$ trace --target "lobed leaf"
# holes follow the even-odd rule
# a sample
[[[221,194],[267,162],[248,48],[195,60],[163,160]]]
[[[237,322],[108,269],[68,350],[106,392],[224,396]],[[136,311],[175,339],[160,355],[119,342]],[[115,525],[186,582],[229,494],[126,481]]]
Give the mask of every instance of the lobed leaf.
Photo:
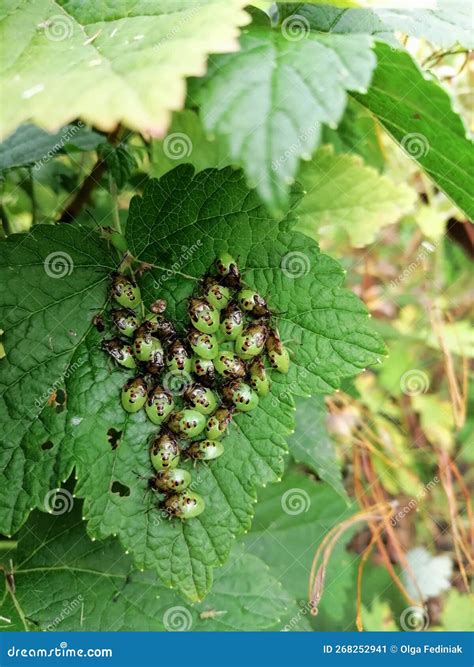
[[[17,547],[3,554],[0,560],[7,572],[12,572],[14,589],[4,577],[0,606],[0,630],[61,631],[196,631],[263,630],[278,622],[291,600],[262,561],[241,547],[234,549],[226,566],[217,572],[213,594],[201,605],[192,606],[176,593],[164,588],[156,574],[134,570],[130,557],[124,553],[117,541],[91,542],[88,538],[77,506],[56,516],[33,514],[20,532]]]
[[[291,211],[279,224],[270,218],[256,193],[248,190],[241,172],[211,169],[194,175],[192,167],[181,166],[145,187],[143,196],[132,199],[126,233],[131,254],[138,260],[152,265],[140,281],[145,304],[160,296],[168,299],[170,315],[185,326],[186,300],[218,253],[225,249],[239,256],[245,282],[267,295],[281,333],[294,359],[288,376],[273,375],[273,393],[262,400],[256,412],[237,416],[226,439],[224,456],[194,471],[196,490],[204,496],[208,508],[200,517],[187,522],[164,520],[147,491],[147,477],[151,474],[148,450],[148,438],[155,429],[142,413],[128,416],[119,405],[120,388],[129,374],[115,368],[100,349],[102,334],[90,324],[91,310],[102,308],[107,300],[107,277],[115,263],[106,246],[91,233],[81,240],[84,229],[65,226],[37,226],[27,237],[13,237],[0,247],[3,256],[0,277],[7,279],[8,289],[2,297],[0,321],[7,322],[5,339],[6,359],[0,361],[2,386],[34,387],[32,398],[60,378],[67,399],[59,413],[54,401],[47,401],[38,411],[33,427],[21,395],[10,389],[3,397],[2,408],[6,426],[3,442],[3,479],[9,484],[2,498],[2,525],[9,533],[23,523],[31,506],[44,507],[44,495],[76,466],[76,493],[82,498],[90,535],[102,539],[116,534],[139,568],[156,569],[164,584],[178,588],[191,600],[202,599],[212,584],[212,569],[227,560],[235,536],[250,530],[257,488],[282,477],[289,433],[294,429],[293,395],[324,393],[338,387],[344,378],[354,375],[384,352],[383,343],[370,327],[366,309],[356,297],[342,288],[344,274],[336,262],[321,254],[315,242],[291,229],[296,221]],[[44,268],[44,249],[63,248],[75,266],[73,272],[58,279],[46,276]],[[15,440],[11,440],[10,428],[20,428]],[[54,446],[45,450],[41,446],[50,439]],[[22,320],[24,300],[29,308]]]
[[[208,53],[233,51],[237,48],[238,27],[245,25],[249,19],[244,10],[245,0],[203,0],[191,6],[183,0],[157,0],[152,3],[142,0],[135,2],[96,3],[91,0],[39,0],[34,3],[13,3],[12,8],[3,8],[0,15],[0,26],[3,44],[0,82],[8,105],[2,108],[1,135],[6,137],[21,124],[29,120],[50,131],[56,131],[63,125],[78,117],[103,130],[112,130],[120,121],[129,127],[151,135],[163,135],[169,123],[171,111],[182,108],[186,94],[185,77],[203,75]]]
[[[347,90],[366,91],[376,62],[372,49],[372,38],[365,35],[335,35],[312,31],[308,22],[271,27],[267,15],[254,11],[252,24],[243,32],[240,42],[241,49],[237,54],[211,57],[208,74],[191,89],[191,98],[200,105],[200,112],[206,132],[217,136],[232,161],[242,165],[251,186],[256,188],[263,200],[275,215],[282,215],[288,205],[289,186],[294,180],[300,160],[309,158],[320,142],[322,125],[336,126],[342,117],[347,101]]]
[[[371,167],[366,165],[360,157],[352,154],[337,154],[329,147],[324,147],[317,152],[309,163],[304,164],[297,178],[307,192],[298,209],[301,218],[297,228],[314,237],[330,233],[336,233],[342,227],[354,247],[362,247],[374,242],[380,229],[385,226],[396,222],[404,215],[412,210],[416,201],[416,192],[405,184],[397,184]]]

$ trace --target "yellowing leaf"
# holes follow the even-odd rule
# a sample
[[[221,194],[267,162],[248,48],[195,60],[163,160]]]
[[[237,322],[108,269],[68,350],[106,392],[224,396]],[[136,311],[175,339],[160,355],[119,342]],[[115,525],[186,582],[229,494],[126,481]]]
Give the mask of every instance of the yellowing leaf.
[[[398,185],[365,164],[359,156],[351,154],[335,154],[332,148],[328,146],[318,151],[311,162],[304,164],[297,178],[307,192],[298,208],[301,218],[299,224],[301,230],[316,237],[324,233],[333,232],[335,227],[344,227],[354,247],[362,247],[374,241],[379,230],[386,225],[397,222],[401,217],[412,209],[416,199],[415,192],[405,185]]]
[[[412,400],[414,408],[420,415],[420,419],[423,430],[432,444],[443,447],[450,450],[453,445],[453,431],[454,425],[452,411],[450,402],[442,400],[437,396],[433,394],[423,394],[412,396]]]
[[[397,627],[394,621],[390,606],[386,601],[383,601],[378,598],[375,598],[372,603],[370,609],[364,606],[362,608],[362,614],[363,626],[365,631],[396,631]]]
[[[104,130],[112,130],[119,121],[134,129],[154,135],[163,135],[169,123],[171,111],[183,107],[186,92],[185,77],[204,75],[208,53],[234,51],[237,47],[238,27],[247,24],[250,18],[243,10],[246,0],[202,0],[198,3],[190,3],[183,0],[168,0],[104,3],[74,0],[37,0],[33,3],[18,3],[15,10],[0,17],[0,33],[2,37],[2,56],[0,81],[7,104],[2,105],[1,136],[9,135],[23,122],[30,120],[51,132],[78,117]]]

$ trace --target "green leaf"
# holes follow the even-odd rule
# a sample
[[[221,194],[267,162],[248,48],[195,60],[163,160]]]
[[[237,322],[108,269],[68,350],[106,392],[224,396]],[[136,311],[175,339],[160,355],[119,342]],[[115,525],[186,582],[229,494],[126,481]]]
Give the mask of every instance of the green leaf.
[[[56,155],[64,152],[66,148],[72,147],[83,151],[94,150],[97,146],[106,141],[104,136],[87,128],[80,122],[76,125],[67,125],[55,134],[50,134],[30,124],[21,125],[13,135],[0,144],[0,170],[36,163],[37,168]]]
[[[113,146],[107,143],[101,149],[99,153],[101,158],[105,160],[108,170],[120,190],[126,184],[137,165],[135,158],[126,145]]]
[[[472,632],[474,629],[474,621],[472,617],[472,600],[470,595],[462,595],[455,589],[451,589],[444,604],[441,618],[442,626],[440,629],[446,631],[459,631]]]
[[[235,54],[211,57],[208,75],[191,89],[192,98],[201,105],[200,111],[206,131],[218,137],[232,161],[243,166],[250,184],[256,187],[263,200],[274,214],[281,216],[288,204],[289,185],[293,182],[301,158],[308,159],[320,142],[322,123],[335,127],[343,115],[347,99],[346,90],[367,90],[375,63],[371,38],[363,35],[338,36],[311,31],[308,23],[285,24],[271,29],[268,17],[264,13],[253,11],[253,24],[241,36],[241,51]]]
[[[268,297],[282,335],[294,357],[288,376],[276,375],[273,381],[297,394],[327,393],[340,387],[341,378],[355,375],[367,365],[376,362],[384,348],[378,336],[373,337],[366,308],[354,295],[342,289],[344,272],[338,263],[320,253],[317,244],[304,235],[293,231],[296,219],[292,212],[278,223],[271,219],[255,192],[247,189],[241,173],[228,168],[221,171],[210,169],[193,176],[193,168],[182,166],[165,175],[160,181],[150,181],[145,189],[143,198],[135,197],[131,202],[127,233],[130,251],[141,261],[157,265],[145,279],[145,287],[156,281],[170,303],[176,317],[182,317],[186,309],[185,299],[195,286],[195,282],[212,263],[218,251],[228,250],[239,256],[240,262],[245,268],[244,280]],[[170,277],[168,267],[175,266],[175,275]],[[300,197],[295,191],[294,206]]]
[[[295,432],[289,439],[290,452],[297,463],[303,464],[331,486],[342,498],[348,502],[348,497],[342,481],[341,467],[337,457],[335,446],[327,430],[326,423],[327,411],[323,396],[315,396],[310,398],[297,398],[296,403],[296,427]]]
[[[469,26],[472,19],[472,7],[463,0],[450,0],[445,6],[434,9],[395,9],[383,8],[375,10],[378,18],[395,32],[402,32],[414,37],[423,37],[436,44],[447,47],[457,43],[472,49],[474,45],[473,33]]]
[[[371,632],[393,632],[398,630],[397,626],[394,620],[391,608],[388,602],[380,600],[378,597],[375,597],[372,602],[370,609],[362,605],[362,614],[363,630]]]
[[[196,631],[234,631],[262,631],[280,623],[283,615],[291,612],[292,600],[279,581],[269,570],[263,561],[245,550],[242,545],[235,545],[227,563],[216,572],[212,590],[203,602],[188,607],[192,617],[191,630]],[[177,595],[171,591],[161,593],[161,606],[166,608],[163,617],[172,605],[176,605]]]
[[[353,97],[371,112],[388,132],[434,181],[469,218],[474,218],[474,199],[470,185],[474,150],[461,117],[453,110],[452,101],[448,93],[436,80],[420,70],[409,54],[378,41],[375,51],[378,62],[369,91],[364,96],[352,91]],[[374,33],[376,28],[372,29],[367,25],[367,16],[370,24],[375,20],[372,15],[359,11],[339,12],[329,8],[322,9],[306,6],[298,10],[302,21],[306,21],[311,28],[348,35]],[[444,17],[450,16],[450,11],[442,11]],[[408,18],[411,12],[402,11]],[[375,24],[382,22],[377,18]],[[341,15],[340,21],[336,20]]]
[[[151,160],[150,177],[160,177],[180,164],[192,164],[198,172],[210,167],[224,167],[230,164],[226,154],[219,142],[208,137],[205,132],[200,119],[196,113],[189,109],[173,114],[172,121],[166,137],[162,140],[153,140],[151,147]]]
[[[214,591],[203,604],[192,606],[177,594],[164,588],[155,573],[135,571],[130,557],[125,554],[116,540],[92,542],[87,538],[77,501],[72,512],[53,517],[34,513],[20,534],[17,548],[1,558],[8,573],[13,564],[14,590],[3,580],[0,629],[12,631],[30,630],[45,631],[191,631],[262,630],[276,623],[289,604],[289,597],[259,558],[246,552],[242,547],[234,550],[227,564],[216,573]]]
[[[372,114],[353,99],[349,99],[345,113],[337,129],[323,127],[322,144],[332,144],[336,153],[356,153],[362,157],[364,162],[380,171],[385,167],[385,156],[378,124]]]
[[[328,5],[336,7],[345,8],[349,8],[374,5],[381,0],[307,0],[307,3],[307,4],[324,5]],[[286,3],[281,3],[285,6],[289,6],[293,5],[300,6],[306,3],[296,2],[290,2]]]
[[[472,166],[474,155],[473,145],[467,136],[466,129],[459,115],[453,111],[450,96],[440,85],[423,73],[407,53],[392,50],[389,46],[379,42],[376,48],[378,63],[370,90],[366,95],[355,95],[356,99],[373,113],[392,136],[448,196],[470,219],[474,218],[474,199],[472,186]]]
[[[273,394],[262,400],[255,414],[238,416],[226,441],[226,454],[194,475],[197,491],[204,496],[208,509],[198,518],[188,522],[163,521],[146,492],[146,478],[150,473],[147,438],[155,429],[142,413],[131,416],[123,412],[118,399],[125,374],[112,366],[100,348],[101,334],[89,326],[89,308],[98,308],[107,300],[103,271],[107,270],[109,257],[88,264],[98,289],[86,292],[84,308],[77,303],[74,315],[82,324],[74,349],[68,348],[70,369],[82,359],[88,360],[64,379],[68,404],[58,416],[52,407],[58,439],[62,436],[69,464],[60,468],[69,473],[72,450],[78,479],[75,493],[85,498],[84,511],[90,534],[101,539],[116,534],[139,568],[155,568],[166,585],[178,587],[192,600],[202,599],[212,584],[212,569],[226,560],[235,536],[250,529],[257,487],[282,477],[287,435],[294,429],[293,394],[325,393],[339,386],[342,380],[374,362],[384,350],[380,338],[372,332],[365,306],[353,295],[342,288],[344,274],[336,262],[319,253],[316,243],[291,229],[295,221],[291,214],[278,224],[269,218],[256,193],[248,190],[241,172],[208,170],[194,176],[191,167],[179,167],[158,181],[149,181],[143,196],[132,199],[126,233],[130,250],[137,259],[155,265],[140,281],[146,304],[159,294],[168,300],[170,315],[185,324],[186,299],[220,250],[230,250],[239,256],[245,281],[269,297],[282,336],[294,357],[289,375],[273,378]],[[6,376],[21,377],[25,386],[29,381],[28,364],[35,369],[38,361],[45,370],[42,381],[46,387],[65,369],[48,368],[57,348],[55,333],[56,320],[49,321],[46,314],[44,321],[30,328],[30,338],[21,349],[29,364],[8,352],[18,339],[12,327],[6,328]],[[40,268],[26,266],[34,261],[38,237],[28,236],[14,256],[6,255],[4,275],[10,277],[9,263],[22,270],[21,278],[10,278],[4,305],[7,310],[23,302],[25,285],[39,284],[49,301],[57,304],[56,283],[43,281]],[[11,480],[9,494],[5,494],[3,518],[9,524],[24,471],[23,458],[14,477],[10,471],[12,455],[25,446],[20,438],[4,461],[5,475]],[[44,453],[39,446],[47,440],[43,429],[37,438],[26,415],[22,415],[31,450],[42,465],[48,455],[54,461],[55,448]],[[66,279],[59,303],[76,293],[80,273],[74,281]],[[35,484],[57,484],[58,475],[31,473]],[[61,226],[35,229],[38,236],[47,234],[55,244],[55,234],[66,234]],[[20,508],[15,504],[16,525],[24,521],[31,503],[26,500]],[[6,429],[10,427],[15,405],[8,404],[12,413],[5,412]],[[41,359],[33,344],[38,337],[43,342]],[[116,437],[111,442],[110,429],[114,429]],[[16,404],[20,402],[18,395],[11,395]],[[45,494],[43,485],[37,495]]]
[[[348,508],[340,496],[325,483],[316,483],[300,473],[288,472],[280,485],[272,485],[259,494],[259,502],[252,530],[245,540],[247,549],[262,559],[270,568],[271,573],[282,582],[285,589],[296,599],[302,610],[294,620],[286,619],[285,625],[296,630],[301,619],[309,617],[308,588],[311,565],[316,549],[329,530],[353,514],[353,508]],[[354,559],[344,548],[350,536],[348,531],[339,541],[332,554],[326,576],[326,581],[318,615],[313,623],[316,629],[323,630],[341,627],[348,605],[355,613],[355,604],[352,592],[356,575]]]
[[[471,49],[474,43],[472,33],[468,27],[472,18],[471,6],[463,0],[450,0],[446,8],[426,9],[405,7],[400,9],[382,7],[371,9],[362,8],[343,10],[332,7],[314,7],[302,4],[294,10],[297,14],[308,18],[315,27],[337,33],[370,34],[393,45],[400,44],[395,33],[401,32],[410,36],[421,37],[441,46],[449,46],[458,43]]]
[[[72,442],[63,440],[67,411],[50,399],[59,390],[65,390],[66,386],[88,361],[84,342],[90,329],[93,312],[105,306],[108,276],[114,265],[104,244],[89,230],[66,225],[52,226],[35,226],[28,235],[15,235],[0,243],[0,321],[5,333],[3,339],[6,357],[0,360],[0,420],[3,426],[0,441],[0,532],[11,534],[19,528],[33,507],[45,510],[45,494],[70,475],[73,464]]]
[[[214,52],[228,52],[237,48],[237,28],[248,23],[248,16],[243,10],[246,0],[203,0],[192,7],[182,0],[158,0],[152,3],[141,0],[130,5],[77,0],[39,0],[34,3],[17,3],[12,12],[3,11],[0,20],[3,48],[1,87],[9,104],[2,108],[2,135],[7,136],[23,122],[30,120],[51,132],[78,117],[103,130],[111,130],[120,122],[134,129],[153,135],[163,135],[169,122],[171,111],[182,107],[185,99],[185,77],[202,75],[208,54]]]
[[[404,215],[412,210],[416,201],[416,192],[404,184],[396,184],[388,178],[365,164],[359,156],[352,154],[337,154],[329,147],[324,147],[317,152],[311,162],[304,164],[298,176],[298,180],[307,192],[298,209],[301,218],[298,227],[302,231],[316,237],[337,233],[340,228],[344,229],[354,247],[362,247],[374,241],[380,229],[385,226],[396,222]]]

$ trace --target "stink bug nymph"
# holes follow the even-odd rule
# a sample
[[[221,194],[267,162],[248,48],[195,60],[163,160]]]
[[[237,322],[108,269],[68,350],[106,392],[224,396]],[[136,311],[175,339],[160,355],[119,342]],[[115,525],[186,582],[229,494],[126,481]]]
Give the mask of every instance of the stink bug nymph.
[[[112,278],[112,295],[117,302],[124,308],[136,308],[141,302],[141,295],[140,290],[134,281],[121,274],[115,273]]]
[[[198,356],[204,359],[214,359],[218,353],[218,343],[214,334],[205,334],[193,329],[188,335],[188,341],[194,353]]]
[[[233,289],[239,289],[241,284],[240,272],[236,262],[232,256],[226,252],[222,252],[216,260],[216,267],[223,284]]]
[[[215,409],[217,405],[217,400],[216,396],[211,389],[205,387],[196,383],[187,387],[184,393],[184,399],[191,405],[193,409],[205,415],[211,414]]]
[[[232,419],[235,408],[233,406],[228,407],[221,407],[216,410],[214,414],[210,416],[207,422],[205,434],[208,439],[215,440],[221,438],[225,432]]]
[[[122,390],[121,399],[122,406],[127,412],[132,413],[138,412],[145,404],[147,396],[147,385],[143,377],[138,376],[127,381]]]
[[[189,373],[191,369],[191,359],[183,342],[178,339],[173,342],[169,348],[166,360],[166,366],[169,371],[179,371],[185,373]]]
[[[167,423],[167,426],[176,434],[186,438],[191,438],[198,435],[203,431],[206,424],[205,416],[200,412],[194,409],[183,409],[183,410],[171,413]]]
[[[244,326],[244,315],[241,309],[232,301],[223,312],[220,326],[220,330],[226,340],[235,340],[242,331]]]
[[[178,493],[183,491],[188,488],[191,482],[191,474],[186,470],[178,468],[173,468],[160,471],[149,481],[149,487],[162,493],[167,493],[171,492]]]
[[[102,343],[102,349],[108,353],[115,361],[126,368],[132,369],[136,367],[136,363],[132,352],[132,348],[127,344],[123,342],[118,338],[114,338],[112,339],[104,340]]]
[[[118,309],[112,311],[112,317],[114,324],[120,333],[128,337],[133,336],[135,330],[139,327],[140,323],[139,319],[133,310],[129,309]]]
[[[159,340],[152,336],[146,325],[142,325],[134,332],[133,347],[133,352],[137,360],[144,362],[148,362],[152,360],[153,354],[156,351],[162,352],[163,350],[162,346]]]
[[[164,299],[156,299],[150,306],[150,311],[155,314],[161,314],[165,312],[167,307],[167,301]]]
[[[267,318],[270,317],[271,313],[264,298],[254,290],[246,288],[241,290],[237,296],[238,303],[241,308],[256,317],[263,317]]]
[[[244,359],[248,359],[258,355],[263,351],[268,333],[268,326],[263,322],[254,322],[247,327],[237,338],[235,342],[235,347],[236,353]]]
[[[150,456],[151,462],[156,471],[166,470],[177,467],[180,459],[180,453],[177,440],[172,434],[166,433],[162,433],[156,437],[152,442],[150,452]]]
[[[205,298],[212,306],[218,310],[221,310],[227,306],[231,299],[231,292],[229,288],[224,285],[222,285],[212,277],[207,277],[204,281],[204,294]]]
[[[181,493],[170,495],[165,501],[164,506],[165,510],[170,517],[176,517],[185,520],[196,517],[204,511],[205,505],[205,500],[198,494],[187,490]]]
[[[145,411],[148,417],[153,423],[158,425],[164,422],[173,409],[174,407],[174,400],[172,394],[159,385],[149,392],[145,407]]]
[[[284,346],[277,330],[271,329],[269,333],[266,343],[269,361],[272,367],[281,373],[288,373],[290,362],[288,350]]]
[[[185,452],[185,455],[195,460],[206,461],[213,460],[221,456],[224,452],[224,446],[220,440],[216,440],[204,439],[206,440],[195,441],[189,446]]]
[[[163,341],[169,341],[176,337],[176,329],[173,323],[158,313],[147,316],[143,324],[154,334]]]
[[[218,373],[228,379],[243,378],[246,374],[246,367],[244,362],[238,356],[231,352],[223,349],[218,355],[214,362],[215,368]]]
[[[267,396],[270,390],[270,384],[267,372],[265,368],[265,365],[261,357],[257,357],[251,364],[249,368],[249,375],[250,379],[249,382],[252,388],[256,391],[259,396]]]
[[[219,311],[216,309],[208,302],[203,299],[193,298],[189,301],[188,312],[190,319],[194,327],[199,331],[203,333],[215,333],[219,327]]]
[[[244,412],[251,411],[257,407],[259,401],[258,396],[254,390],[247,384],[239,380],[233,380],[222,387],[222,394],[225,401],[234,405],[237,410]]]
[[[153,375],[157,375],[161,373],[165,366],[164,361],[164,353],[160,343],[160,346],[154,349],[150,358],[147,364],[147,371]]]
[[[204,359],[198,356],[194,356],[192,360],[192,370],[199,379],[200,383],[201,383],[207,386],[213,386],[215,383],[215,369],[213,361],[208,359]]]

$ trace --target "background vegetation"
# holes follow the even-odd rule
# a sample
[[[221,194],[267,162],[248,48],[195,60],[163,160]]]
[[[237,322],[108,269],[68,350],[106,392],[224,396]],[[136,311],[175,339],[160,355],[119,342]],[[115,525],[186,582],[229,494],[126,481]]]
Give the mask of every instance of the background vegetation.
[[[0,13],[5,45],[0,79],[7,105],[2,109],[1,178],[0,326],[4,329],[0,366],[0,513],[2,580],[0,627],[4,630],[379,630],[468,629],[472,608],[469,595],[472,572],[472,390],[469,365],[474,352],[470,266],[473,257],[472,198],[472,64],[469,7],[459,1],[437,10],[376,10],[295,3],[264,4],[245,10],[243,1],[156,2],[150,15],[145,3],[109,3],[107,10],[92,3],[6,3]],[[243,420],[228,441],[225,462],[208,469],[200,483],[214,515],[186,527],[154,522],[142,482],[133,471],[146,474],[148,461],[144,440],[152,430],[143,417],[127,423],[114,406],[123,380],[98,350],[101,337],[95,317],[105,308],[109,273],[121,263],[136,272],[145,294],[162,293],[179,319],[192,277],[200,276],[222,246],[241,256],[245,279],[269,295],[292,353],[294,369],[286,384],[275,379],[272,393],[251,425]],[[335,260],[344,268],[346,287],[367,305],[370,323],[361,304],[340,286],[344,275]]]

